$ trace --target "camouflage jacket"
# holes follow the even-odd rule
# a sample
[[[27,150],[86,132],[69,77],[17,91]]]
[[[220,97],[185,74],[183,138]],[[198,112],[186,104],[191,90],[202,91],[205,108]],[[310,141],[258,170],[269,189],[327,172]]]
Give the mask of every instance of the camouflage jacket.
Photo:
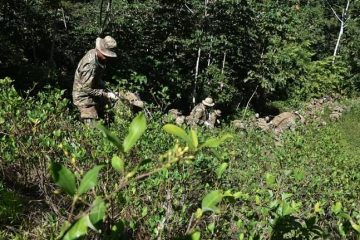
[[[207,112],[206,107],[203,103],[199,103],[199,104],[195,106],[188,117],[188,122],[190,125],[197,124],[203,124],[207,119]]]
[[[97,50],[93,49],[88,51],[84,57],[80,61],[77,67],[75,74],[72,94],[73,98],[74,105],[80,107],[85,106],[83,107],[93,106],[97,104],[97,98],[104,96],[105,92],[104,90],[105,86],[104,82],[101,79],[105,69],[105,65],[102,65],[98,60],[96,55],[96,51]]]
[[[217,118],[218,120],[218,116],[215,112],[211,112],[209,115],[209,117],[207,121],[205,123],[206,126],[210,128],[214,128],[218,121]]]

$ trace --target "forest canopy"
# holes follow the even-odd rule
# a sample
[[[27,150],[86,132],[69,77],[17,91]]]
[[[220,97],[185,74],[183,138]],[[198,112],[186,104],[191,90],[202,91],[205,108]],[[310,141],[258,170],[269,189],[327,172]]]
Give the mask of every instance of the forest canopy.
[[[231,112],[238,106],[244,106],[253,92],[256,91],[255,103],[261,104],[269,100],[306,99],[310,97],[323,95],[333,91],[355,91],[359,85],[359,48],[360,20],[358,15],[360,6],[359,1],[304,1],[300,0],[280,1],[226,0],[220,1],[187,1],[183,0],[175,1],[157,0],[131,1],[93,0],[95,1],[2,0],[0,15],[1,31],[0,77],[8,76],[13,78],[20,89],[32,88],[35,82],[38,87],[50,84],[71,90],[74,72],[78,62],[85,52],[94,47],[96,36],[112,35],[118,42],[118,58],[110,64],[106,79],[112,83],[137,92],[148,102],[152,102],[162,110],[167,110],[171,105],[188,111],[195,96],[196,102],[207,96],[212,96],[216,102]]]

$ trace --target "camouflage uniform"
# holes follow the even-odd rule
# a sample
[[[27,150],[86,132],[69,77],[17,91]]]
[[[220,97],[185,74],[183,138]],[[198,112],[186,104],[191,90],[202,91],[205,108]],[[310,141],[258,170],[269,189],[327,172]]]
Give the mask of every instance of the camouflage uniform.
[[[98,110],[99,112],[101,98],[106,97],[106,92],[104,91],[105,85],[101,78],[104,72],[106,66],[100,63],[97,57],[96,53],[96,49],[91,49],[93,50],[89,50],[79,63],[75,73],[72,96],[74,105],[76,105],[79,110],[81,114],[81,119],[98,119]]]
[[[181,112],[177,109],[171,109],[167,112],[169,113],[165,116],[166,122],[174,122],[178,125],[181,125],[185,123],[185,116],[183,116]]]
[[[199,103],[199,104],[195,106],[188,117],[186,117],[186,118],[188,125],[200,125],[204,124],[207,119],[207,115],[208,115],[206,107],[203,103]]]
[[[217,123],[219,123],[219,122],[218,118],[221,116],[221,112],[220,110],[216,110],[214,111],[209,114],[209,118],[208,119],[205,123],[206,126],[211,129],[214,128]]]

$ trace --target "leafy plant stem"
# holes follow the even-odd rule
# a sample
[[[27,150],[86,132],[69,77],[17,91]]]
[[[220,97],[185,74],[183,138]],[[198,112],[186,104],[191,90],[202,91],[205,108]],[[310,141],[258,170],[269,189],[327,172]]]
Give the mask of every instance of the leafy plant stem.
[[[70,222],[73,216],[73,212],[74,212],[75,205],[78,199],[78,197],[76,194],[73,199],[72,205],[71,206],[70,213],[68,219],[69,223]]]

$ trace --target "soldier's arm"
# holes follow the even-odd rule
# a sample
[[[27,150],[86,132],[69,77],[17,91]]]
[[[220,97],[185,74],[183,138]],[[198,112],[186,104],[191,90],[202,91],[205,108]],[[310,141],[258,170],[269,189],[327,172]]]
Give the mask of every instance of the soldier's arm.
[[[202,109],[198,108],[195,110],[195,112],[193,117],[193,121],[196,123],[198,123],[202,117],[204,113]]]

